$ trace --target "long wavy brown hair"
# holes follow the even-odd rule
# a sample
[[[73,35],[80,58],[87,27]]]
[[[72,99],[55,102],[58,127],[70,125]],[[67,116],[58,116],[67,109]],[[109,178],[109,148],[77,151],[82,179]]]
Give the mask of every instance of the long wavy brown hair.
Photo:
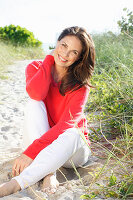
[[[90,83],[90,81],[92,74],[94,70],[95,58],[95,50],[94,43],[91,37],[86,31],[84,28],[76,26],[72,27],[71,27],[64,29],[58,38],[58,42],[59,41],[66,36],[75,36],[81,41],[82,45],[82,51],[79,59],[76,61],[70,66],[69,66],[65,75],[62,79],[61,81],[60,88],[59,90],[62,95],[65,96],[65,93],[70,91],[71,92],[77,90],[83,86],[86,86],[93,87]]]

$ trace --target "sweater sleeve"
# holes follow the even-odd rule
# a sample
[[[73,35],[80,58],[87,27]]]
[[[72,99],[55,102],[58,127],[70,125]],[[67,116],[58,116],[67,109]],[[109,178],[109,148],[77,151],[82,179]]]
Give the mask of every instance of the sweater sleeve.
[[[49,145],[55,140],[57,139],[59,135],[63,133],[66,129],[74,127],[76,121],[76,125],[83,117],[83,110],[88,97],[89,90],[87,89],[79,89],[69,100],[60,119],[56,125],[51,128],[38,139],[35,140],[23,153],[29,157],[33,159],[37,156],[39,152]]]
[[[54,57],[51,55],[47,55],[44,60],[43,62],[39,61],[34,61],[28,65],[25,72],[26,76],[26,90],[28,94],[30,97],[31,98],[38,101],[43,100],[44,100],[47,94],[49,87],[51,79],[51,70],[52,66],[54,63]]]

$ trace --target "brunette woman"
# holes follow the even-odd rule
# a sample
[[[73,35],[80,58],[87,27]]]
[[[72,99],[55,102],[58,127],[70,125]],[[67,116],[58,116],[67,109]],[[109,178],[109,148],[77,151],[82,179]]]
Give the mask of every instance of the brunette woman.
[[[66,28],[60,35],[57,41],[57,43],[52,55],[47,55],[43,62],[39,61],[35,61],[29,64],[26,69],[26,89],[30,99],[26,107],[25,114],[25,121],[24,138],[23,143],[25,148],[23,153],[15,160],[12,171],[14,177],[8,182],[4,184],[0,187],[0,197],[10,194],[25,188],[35,183],[44,178],[43,183],[43,191],[51,193],[55,192],[59,184],[55,175],[56,170],[62,166],[70,168],[72,167],[70,160],[72,161],[76,167],[84,165],[88,160],[91,153],[89,146],[90,144],[88,137],[87,122],[84,113],[84,107],[87,101],[90,87],[90,79],[94,70],[95,50],[93,41],[91,37],[84,28],[76,26],[74,27]]]

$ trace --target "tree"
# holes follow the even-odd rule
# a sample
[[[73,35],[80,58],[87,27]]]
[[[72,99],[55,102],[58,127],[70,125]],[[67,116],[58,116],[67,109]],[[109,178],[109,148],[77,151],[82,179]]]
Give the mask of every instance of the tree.
[[[122,16],[122,19],[117,22],[120,28],[121,32],[124,32],[130,35],[133,35],[133,12],[128,10],[127,8],[124,8],[123,11],[126,12],[126,17]]]

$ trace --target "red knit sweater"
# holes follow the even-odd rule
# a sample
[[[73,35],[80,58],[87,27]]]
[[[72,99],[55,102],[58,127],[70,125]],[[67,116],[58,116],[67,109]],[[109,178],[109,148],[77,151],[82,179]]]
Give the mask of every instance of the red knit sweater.
[[[38,139],[35,140],[23,153],[29,157],[33,159],[37,156],[40,151],[49,145],[55,140],[57,139],[59,135],[63,133],[66,129],[74,127],[78,127],[82,129],[87,140],[90,145],[88,138],[87,125],[83,110],[88,97],[89,92],[89,88],[83,87],[75,91],[71,92],[67,92],[65,96],[62,96],[59,91],[59,84],[54,82],[51,73],[51,69],[54,63],[54,57],[48,54],[43,62],[39,61],[34,61],[26,67],[26,88],[27,92],[31,98],[38,101],[43,100],[46,106],[48,116],[48,120],[51,128]]]

